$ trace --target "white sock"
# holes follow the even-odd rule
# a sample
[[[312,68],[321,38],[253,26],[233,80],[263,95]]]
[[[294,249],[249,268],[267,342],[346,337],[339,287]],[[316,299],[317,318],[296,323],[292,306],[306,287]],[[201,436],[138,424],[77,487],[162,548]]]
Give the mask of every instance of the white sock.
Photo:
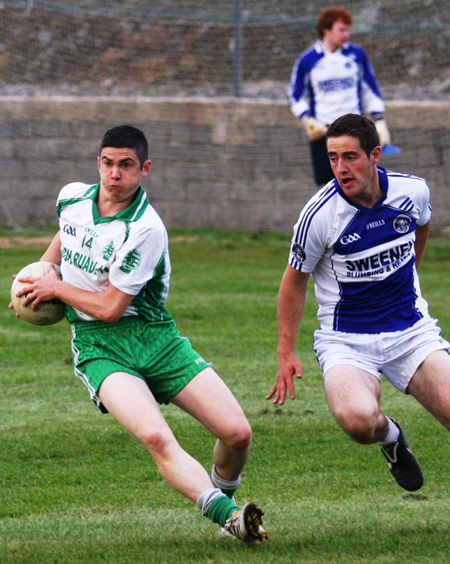
[[[200,494],[197,500],[196,505],[200,509],[203,516],[207,516],[210,507],[213,501],[217,498],[224,495],[222,491],[218,488],[206,490]]]
[[[389,426],[388,432],[386,436],[383,440],[383,441],[378,442],[380,443],[378,444],[385,445],[391,444],[397,442],[400,432],[398,428],[393,421],[389,416],[386,416]]]
[[[211,473],[211,480],[213,484],[216,488],[220,488],[222,490],[228,490],[228,491],[237,489],[241,481],[241,475],[235,480],[231,481],[223,478],[218,474],[216,470],[215,465],[213,465]]]

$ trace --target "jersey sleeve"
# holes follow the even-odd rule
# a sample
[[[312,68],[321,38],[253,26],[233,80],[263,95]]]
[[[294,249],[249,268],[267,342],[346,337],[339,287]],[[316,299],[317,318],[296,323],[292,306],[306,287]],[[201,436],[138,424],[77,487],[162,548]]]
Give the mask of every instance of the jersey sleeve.
[[[300,118],[310,114],[310,103],[307,85],[308,79],[308,73],[301,55],[297,60],[293,68],[288,93],[288,99],[291,110],[295,117]]]
[[[64,186],[60,191],[57,200],[58,202],[64,200],[74,198],[78,198],[84,195],[88,187],[89,186],[81,182],[73,182]]]
[[[127,294],[136,296],[147,283],[154,278],[168,281],[170,274],[170,262],[168,250],[168,238],[166,230],[161,222],[154,222],[151,226],[139,227],[135,224],[131,226],[129,236],[121,248],[117,251],[115,259],[111,266],[109,277],[110,282],[118,289]]]
[[[326,251],[328,243],[330,239],[330,225],[332,228],[332,223],[329,218],[334,216],[330,210],[330,203],[335,194],[335,190],[333,186],[329,187],[326,186],[306,204],[301,213],[297,222],[294,227],[294,231],[289,256],[289,264],[298,271],[309,273],[313,272]]]
[[[371,115],[375,118],[380,117],[384,114],[385,109],[376,77],[372,66],[367,55],[363,49],[359,47],[357,50],[358,52],[358,59],[361,71],[361,95],[363,108],[365,112]]]
[[[418,208],[419,212],[417,222],[418,225],[421,226],[425,225],[430,220],[432,211],[432,207],[430,201],[430,191],[428,186],[424,179],[417,178],[418,190]]]
[[[60,191],[57,198],[56,207],[57,213],[59,217],[62,210],[65,206],[69,204],[88,197],[91,192],[95,190],[96,186],[87,184],[80,182],[73,182],[64,186]]]
[[[292,113],[299,119],[307,115],[315,116],[314,110],[316,94],[311,83],[311,72],[323,57],[323,53],[320,47],[320,43],[316,42],[312,47],[304,52],[298,57],[292,70],[288,94],[288,99]]]

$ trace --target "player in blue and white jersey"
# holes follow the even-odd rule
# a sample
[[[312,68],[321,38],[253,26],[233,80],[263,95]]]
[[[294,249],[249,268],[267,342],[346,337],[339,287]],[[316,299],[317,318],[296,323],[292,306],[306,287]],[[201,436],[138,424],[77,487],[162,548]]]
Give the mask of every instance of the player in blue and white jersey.
[[[334,178],[328,159],[325,134],[328,126],[340,116],[348,113],[369,114],[375,121],[382,147],[390,143],[390,135],[384,117],[384,105],[373,69],[363,47],[348,42],[353,16],[344,8],[337,7],[323,10],[319,17],[317,27],[319,39],[314,45],[300,55],[296,61],[292,71],[288,96],[291,112],[303,123],[310,141],[310,147],[315,181],[320,187]]]
[[[170,266],[167,231],[140,184],[150,171],[147,140],[141,130],[125,125],[107,131],[102,141],[98,160],[99,184],[70,183],[61,190],[57,202],[60,230],[41,259],[61,265],[62,281],[54,270],[44,278],[20,278],[29,284],[20,295],[28,294],[23,303],[34,308],[41,300],[58,299],[66,303],[66,316],[72,327],[72,344],[75,372],[88,388],[91,397],[101,410],[110,414],[145,445],[167,483],[196,504],[203,514],[219,525],[222,534],[234,536],[250,544],[258,544],[268,536],[262,525],[262,509],[254,503],[246,503],[241,510],[233,498],[249,453],[252,433],[244,412],[222,379],[179,333],[172,317],[165,306],[169,288]],[[217,439],[213,455],[214,463],[211,475],[179,445],[157,404],[170,402],[181,408],[203,424]]]
[[[267,397],[277,404],[283,404],[288,393],[293,400],[295,393],[293,377],[302,377],[302,366],[295,354],[295,344],[305,304],[307,284],[310,277],[314,279],[320,327],[314,334],[314,349],[323,374],[327,399],[331,412],[344,431],[355,441],[364,444],[378,443],[398,484],[409,491],[417,490],[423,485],[423,474],[398,423],[381,412],[379,403],[381,392],[380,377],[382,373],[400,391],[410,394],[445,426],[450,429],[450,346],[429,314],[427,303],[422,297],[416,268],[422,257],[429,232],[431,210],[428,185],[422,178],[387,171],[379,166],[381,151],[378,134],[372,120],[357,114],[348,114],[337,119],[329,128],[327,134],[328,153],[335,178],[313,196],[303,209],[295,226],[288,264],[281,283],[278,304],[278,349],[279,367],[276,381]]]

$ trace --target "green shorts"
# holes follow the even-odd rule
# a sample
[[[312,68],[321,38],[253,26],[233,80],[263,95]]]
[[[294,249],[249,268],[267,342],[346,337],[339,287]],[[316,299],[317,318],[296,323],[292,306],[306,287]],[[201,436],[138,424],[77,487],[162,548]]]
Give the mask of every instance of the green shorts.
[[[123,319],[112,325],[99,322],[72,325],[72,349],[75,374],[82,380],[89,390],[91,398],[103,412],[107,412],[106,408],[102,405],[98,396],[98,391],[104,379],[109,375],[116,372],[124,372],[137,376],[146,382],[157,402],[166,404],[179,392],[200,372],[210,366],[192,347],[188,339],[180,336],[174,321],[169,321],[158,323],[148,323],[134,317]]]

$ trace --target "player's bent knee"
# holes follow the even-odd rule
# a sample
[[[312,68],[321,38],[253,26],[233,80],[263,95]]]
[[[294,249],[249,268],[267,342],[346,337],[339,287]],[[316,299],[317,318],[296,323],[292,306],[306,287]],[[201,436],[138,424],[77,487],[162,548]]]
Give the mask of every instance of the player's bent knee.
[[[172,436],[172,438],[167,437],[165,434],[158,431],[150,431],[137,434],[137,436],[142,443],[144,444],[151,454],[160,457],[164,458],[168,456],[170,451],[170,446],[175,440]]]
[[[377,430],[374,418],[359,415],[352,415],[336,419],[342,428],[351,439],[361,444],[370,444],[377,441]]]
[[[243,451],[247,450],[250,446],[252,441],[252,431],[250,425],[246,424],[247,425],[242,425],[237,429],[225,436],[219,438],[231,448],[236,451]]]
[[[233,443],[233,447],[235,450],[239,450],[243,451],[249,448],[251,444],[252,438],[252,431],[249,425],[242,429],[235,437]]]

